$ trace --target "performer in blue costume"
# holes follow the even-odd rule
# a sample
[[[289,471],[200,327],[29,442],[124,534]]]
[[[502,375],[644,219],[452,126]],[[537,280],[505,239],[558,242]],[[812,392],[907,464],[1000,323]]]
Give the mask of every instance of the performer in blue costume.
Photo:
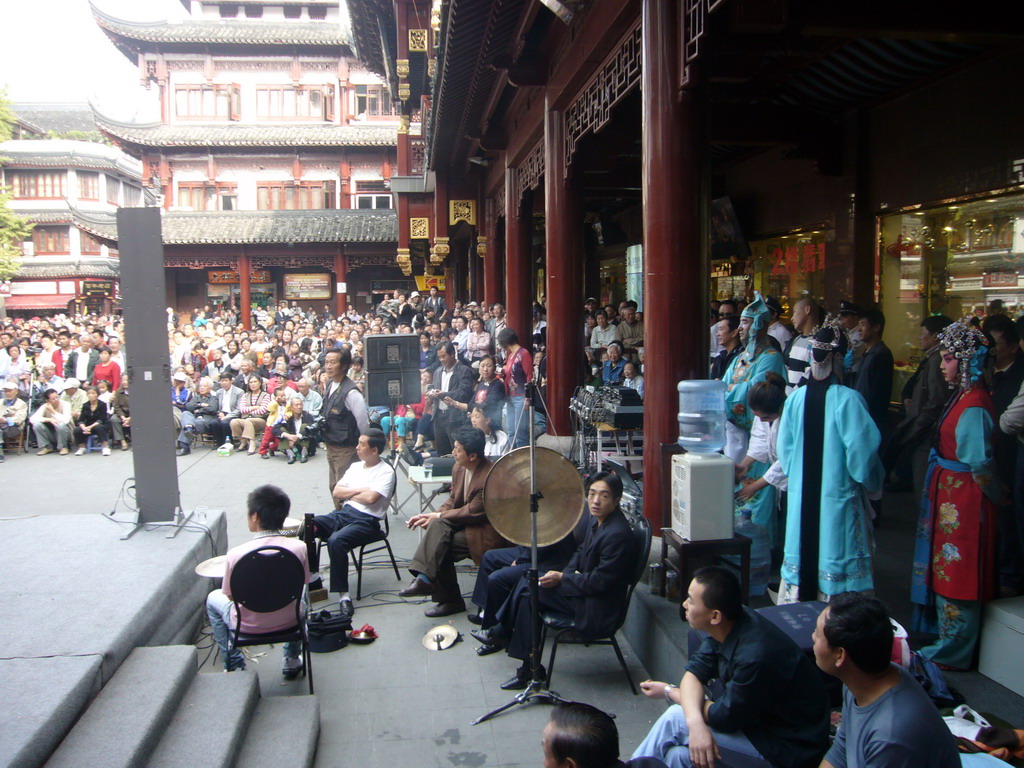
[[[868,591],[873,589],[871,508],[866,495],[880,492],[885,473],[876,451],[881,437],[860,394],[836,381],[834,360],[843,360],[848,338],[831,316],[815,336],[812,345],[811,376],[807,385],[794,391],[787,400],[780,423],[777,450],[783,470],[789,479],[786,529],[779,603],[825,599],[846,591]]]
[[[743,351],[732,361],[723,378],[727,386],[726,405],[728,421],[726,426],[727,438],[725,454],[737,464],[744,462],[754,415],[748,403],[749,390],[756,384],[764,380],[769,372],[774,372],[785,380],[786,370],[782,355],[767,343],[770,313],[760,294],[755,291],[755,300],[746,306],[741,315],[739,330]],[[751,512],[752,521],[768,530],[771,537],[774,530],[774,514],[777,490],[769,484],[750,498],[745,505]],[[761,461],[749,465],[745,475],[748,481],[758,480],[770,467]]]

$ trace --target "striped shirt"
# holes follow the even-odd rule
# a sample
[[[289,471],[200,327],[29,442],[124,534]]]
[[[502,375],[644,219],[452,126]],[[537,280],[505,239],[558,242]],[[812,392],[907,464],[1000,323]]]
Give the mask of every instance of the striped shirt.
[[[786,389],[787,395],[791,393],[799,386],[806,381],[810,364],[812,336],[804,336],[800,335],[793,338],[790,346],[785,353],[785,362],[788,380]]]

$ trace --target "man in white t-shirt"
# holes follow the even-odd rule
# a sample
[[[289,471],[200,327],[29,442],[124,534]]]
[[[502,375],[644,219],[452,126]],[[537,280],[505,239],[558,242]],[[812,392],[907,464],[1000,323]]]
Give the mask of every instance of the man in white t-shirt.
[[[352,463],[331,491],[335,501],[342,504],[341,508],[314,518],[314,531],[317,538],[326,541],[332,565],[330,591],[338,593],[342,612],[350,615],[353,611],[348,582],[348,554],[355,547],[380,540],[383,536],[381,521],[386,511],[395,483],[395,470],[379,458],[386,445],[386,436],[379,429],[369,429],[360,434],[356,449],[357,461]]]

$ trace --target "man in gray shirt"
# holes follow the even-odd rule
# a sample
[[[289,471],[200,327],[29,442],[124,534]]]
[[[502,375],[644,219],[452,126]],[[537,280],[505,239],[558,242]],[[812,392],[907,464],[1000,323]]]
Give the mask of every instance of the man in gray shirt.
[[[958,768],[961,764],[955,739],[943,721],[936,707],[910,673],[890,662],[893,642],[893,629],[886,609],[878,599],[860,593],[848,592],[835,596],[819,616],[813,636],[815,660],[820,669],[842,680],[844,687],[842,721],[832,746],[821,763],[821,768]]]

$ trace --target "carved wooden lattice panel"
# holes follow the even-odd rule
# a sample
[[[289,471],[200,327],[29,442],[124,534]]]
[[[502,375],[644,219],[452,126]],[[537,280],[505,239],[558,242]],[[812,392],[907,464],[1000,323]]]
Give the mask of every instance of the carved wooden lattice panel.
[[[410,175],[416,176],[424,174],[425,166],[424,168],[425,161],[426,143],[423,138],[409,138],[410,158]]]
[[[238,263],[237,258],[201,257],[165,255],[164,260],[165,267],[187,268],[195,270],[204,269],[208,269],[212,267],[223,267],[229,270],[238,272]]]
[[[641,27],[639,23],[628,33],[591,82],[583,90],[578,98],[565,112],[565,169],[571,164],[577,143],[586,133],[599,131],[609,120],[612,107],[640,81],[642,50]]]
[[[538,187],[545,168],[543,139],[529,153],[517,169],[515,178],[517,195],[517,200],[521,199],[525,191]]]
[[[331,271],[334,267],[334,256],[329,254],[305,254],[298,256],[253,256],[251,260],[252,268],[261,268],[275,266],[301,268],[312,266],[319,266]]]

